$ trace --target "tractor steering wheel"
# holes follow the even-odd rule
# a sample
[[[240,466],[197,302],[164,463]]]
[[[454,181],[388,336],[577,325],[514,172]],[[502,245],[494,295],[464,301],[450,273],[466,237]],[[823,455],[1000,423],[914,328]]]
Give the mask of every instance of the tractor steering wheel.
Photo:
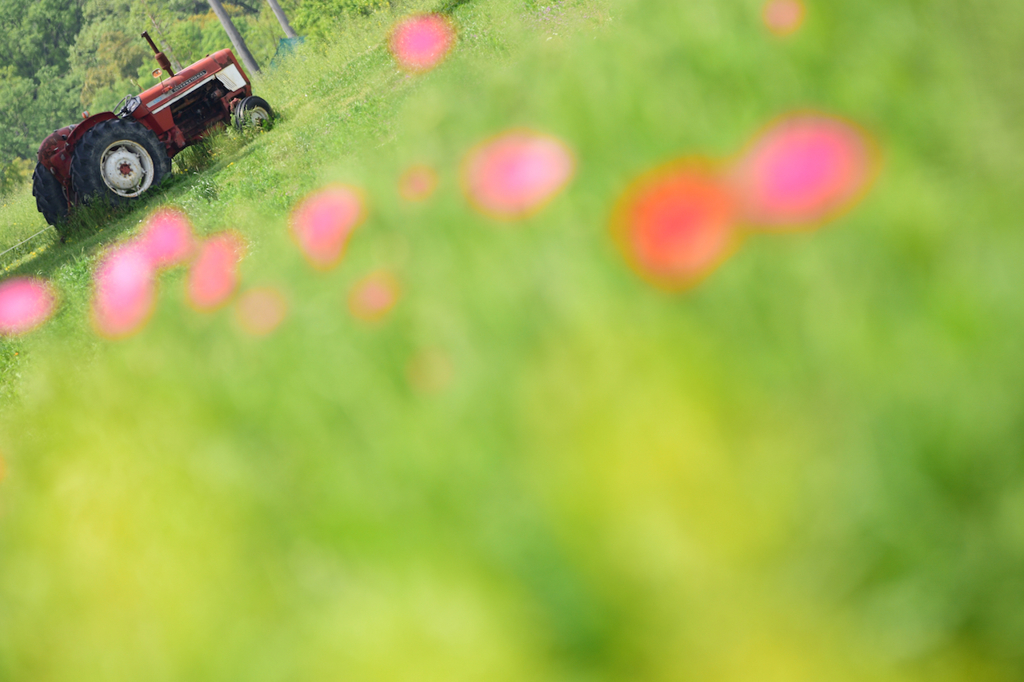
[[[134,95],[128,94],[119,103],[116,109],[116,115],[120,118],[124,118],[133,112],[139,105],[141,101],[139,97]]]

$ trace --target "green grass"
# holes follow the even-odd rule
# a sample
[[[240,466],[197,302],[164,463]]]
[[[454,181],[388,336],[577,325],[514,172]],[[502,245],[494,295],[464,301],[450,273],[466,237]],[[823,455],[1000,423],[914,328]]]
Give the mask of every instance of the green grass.
[[[353,21],[331,46],[313,46],[256,87],[282,114],[274,130],[249,140],[218,136],[207,169],[180,176],[135,211],[84,227],[70,244],[18,256],[9,272],[47,276],[63,296],[58,316],[28,337],[0,342],[0,449],[7,467],[0,489],[0,679],[699,680],[1015,680],[1024,675],[1024,481],[1020,455],[1024,256],[1019,48],[1024,14],[1015,4],[844,0],[810,4],[807,25],[790,40],[773,39],[760,24],[759,2],[568,2],[554,5],[477,0],[452,7],[461,40],[444,67],[416,78],[397,73],[382,43],[390,17]],[[875,132],[885,157],[875,190],[854,211],[815,233],[754,238],[693,292],[672,296],[650,288],[627,269],[606,232],[610,207],[631,178],[660,163],[687,155],[730,156],[775,115],[804,107],[838,113]],[[159,309],[142,334],[119,343],[98,340],[87,321],[91,271],[105,246],[132,236],[147,212],[164,203],[186,209],[200,234],[238,228],[251,243],[242,267],[243,287],[276,285],[291,302],[287,321],[267,339],[245,337],[229,310],[201,316],[185,306],[181,271],[163,276]],[[472,212],[458,190],[458,163],[474,143],[514,125],[559,135],[576,153],[580,170],[568,189],[541,213],[516,225],[497,224]],[[371,210],[337,270],[313,273],[286,234],[288,210],[307,192],[334,180],[364,188]],[[353,282],[382,267],[398,274],[404,296],[387,321],[369,326],[350,317],[345,302]],[[422,207],[399,200],[396,179],[409,163],[431,163],[441,174],[438,193]],[[22,193],[0,211],[0,245],[34,232],[30,197]],[[444,357],[452,379],[435,390],[421,389],[409,372],[424,352]]]

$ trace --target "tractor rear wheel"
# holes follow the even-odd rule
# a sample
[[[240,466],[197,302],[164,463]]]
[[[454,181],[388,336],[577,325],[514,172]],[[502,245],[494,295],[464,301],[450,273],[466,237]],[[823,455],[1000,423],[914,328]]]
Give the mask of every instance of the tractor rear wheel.
[[[62,185],[50,171],[41,164],[37,164],[32,177],[32,194],[36,199],[37,209],[43,216],[47,223],[55,227],[63,240],[62,228],[68,216],[68,203]]]
[[[236,128],[241,129],[252,127],[262,127],[274,118],[274,114],[270,105],[264,99],[257,96],[251,96],[244,99],[236,106],[234,119]]]
[[[153,187],[158,186],[171,169],[171,163],[163,145],[152,131],[133,119],[112,119],[100,123],[85,133],[74,149],[71,165],[72,186],[79,202],[88,203],[99,196],[114,204],[120,204],[137,198]]]

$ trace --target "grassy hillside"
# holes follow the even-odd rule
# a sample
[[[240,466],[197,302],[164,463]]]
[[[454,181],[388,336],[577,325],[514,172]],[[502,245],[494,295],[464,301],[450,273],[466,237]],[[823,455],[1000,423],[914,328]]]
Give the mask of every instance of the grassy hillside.
[[[256,86],[282,115],[274,130],[253,137],[217,136],[206,169],[183,174],[129,214],[84,223],[66,246],[46,235],[3,260],[6,274],[34,274],[53,282],[62,297],[58,314],[37,332],[0,343],[0,680],[76,679],[615,680],[1015,680],[1024,676],[1024,491],[1020,453],[1024,256],[1019,50],[1024,14],[1015,4],[844,0],[809,4],[805,26],[788,39],[767,32],[755,0],[521,2],[476,0],[444,6],[459,29],[458,45],[440,69],[417,76],[398,71],[383,42],[393,16],[437,5],[414,1],[351,23],[335,42],[297,56]],[[807,108],[844,116],[872,132],[882,150],[883,168],[872,191],[848,214],[811,233],[753,236],[704,283],[672,295],[650,287],[627,267],[607,231],[611,207],[634,178],[660,164],[691,155],[730,159],[775,116]],[[161,204],[181,207],[201,235],[236,229],[248,241],[240,288],[275,287],[288,301],[287,317],[273,334],[255,339],[238,323],[236,307],[201,315],[185,304],[183,269],[162,275],[157,313],[138,335],[116,342],[99,339],[88,321],[92,274],[103,248],[136,235],[144,218]],[[533,217],[509,224],[479,215],[462,196],[459,165],[478,142],[515,126],[543,131],[565,141],[579,164],[569,187]],[[316,273],[288,237],[288,212],[308,193],[334,181],[362,188],[370,210],[338,268]],[[348,300],[357,281],[383,269],[398,279],[402,297],[386,318],[370,323],[351,315]],[[0,209],[0,244],[11,245],[42,228],[24,192]],[[439,190],[423,204],[402,200],[397,181],[412,163],[437,169]]]

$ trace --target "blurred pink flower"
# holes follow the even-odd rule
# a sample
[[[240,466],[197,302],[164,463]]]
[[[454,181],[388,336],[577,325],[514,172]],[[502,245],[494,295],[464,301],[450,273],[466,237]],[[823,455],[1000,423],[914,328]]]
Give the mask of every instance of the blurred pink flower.
[[[211,311],[225,304],[230,298],[238,286],[237,266],[245,250],[245,241],[234,232],[223,232],[208,239],[200,245],[198,254],[191,267],[187,282],[187,296],[191,305],[201,311]]]
[[[398,64],[407,71],[422,72],[432,69],[441,62],[453,46],[455,39],[455,29],[446,17],[435,14],[413,16],[400,20],[393,28],[389,38],[389,47]]]
[[[154,266],[159,269],[171,267],[185,262],[192,254],[195,244],[191,225],[187,217],[179,211],[172,209],[160,209],[149,218],[139,239],[140,244]]]
[[[155,307],[156,297],[155,269],[149,256],[138,243],[130,243],[113,250],[102,260],[95,272],[92,306],[93,321],[98,333],[108,338],[123,338],[138,332],[144,327]]]
[[[377,272],[366,277],[354,286],[349,297],[349,307],[353,316],[364,321],[373,321],[383,318],[394,306],[397,302],[400,294],[400,287],[397,281],[389,272]]]
[[[365,218],[364,202],[357,189],[344,185],[336,184],[328,186],[309,195],[294,209],[291,218],[291,231],[299,247],[310,263],[317,269],[326,270],[335,266],[341,259],[351,233]]]
[[[805,6],[801,0],[768,0],[763,6],[763,19],[765,24],[772,33],[781,36],[789,35],[797,31],[803,23],[805,12]]]
[[[758,136],[749,150],[740,157],[730,175],[734,189],[740,201],[743,220],[751,226],[771,230],[814,226],[849,208],[864,194],[875,174],[878,159],[873,144],[868,135],[854,125],[837,118],[819,114],[807,113],[789,116],[774,124]]]
[[[575,160],[569,148],[560,140],[555,137],[526,130],[512,130],[488,141],[471,150],[463,165],[463,187],[470,201],[479,211],[501,220],[523,218],[538,210],[564,188],[571,178],[575,168]]]
[[[288,305],[283,294],[274,288],[265,287],[249,290],[242,294],[236,304],[236,317],[240,325],[245,331],[254,336],[266,336],[276,329],[286,317]]]
[[[430,197],[436,189],[438,182],[437,172],[432,168],[424,165],[415,165],[408,168],[402,175],[399,181],[399,193],[406,201],[417,202],[424,201]]]
[[[659,168],[637,179],[617,203],[612,216],[612,232],[627,261],[645,279],[666,289],[684,289],[694,285],[716,268],[732,251],[738,240],[735,231],[735,204],[728,188],[704,161],[686,160]]]
[[[19,277],[0,283],[0,336],[25,334],[45,322],[53,314],[56,304],[56,298],[51,287],[42,280],[24,277]]]

